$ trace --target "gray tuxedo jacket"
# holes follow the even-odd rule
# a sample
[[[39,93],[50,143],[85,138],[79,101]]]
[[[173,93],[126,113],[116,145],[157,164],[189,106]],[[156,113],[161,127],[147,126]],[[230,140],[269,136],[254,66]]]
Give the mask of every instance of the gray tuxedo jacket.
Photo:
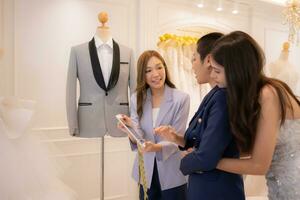
[[[129,109],[128,86],[132,94],[136,86],[136,71],[132,54],[132,50],[127,47],[120,45],[113,41],[113,57],[112,68],[109,82],[107,86],[105,84],[98,57],[94,39],[90,40],[92,41],[71,48],[69,67],[67,76],[66,97],[67,120],[68,120],[69,131],[72,136],[87,137],[103,137],[106,133],[115,137],[120,137],[125,135],[116,126],[117,123],[115,115],[120,113],[127,114],[129,113]],[[79,100],[77,100],[77,78],[79,81]]]
[[[131,99],[131,117],[136,131],[141,137],[147,141],[151,141],[162,145],[162,151],[158,152],[152,152],[144,153],[144,164],[147,182],[147,187],[150,188],[152,180],[154,164],[154,160],[156,159],[161,189],[166,190],[182,185],[186,183],[186,179],[179,169],[181,158],[181,154],[176,144],[165,140],[162,138],[154,134],[152,110],[152,102],[151,104],[152,97],[150,89],[147,90],[147,96],[143,108],[143,114],[140,120],[138,116],[136,106],[136,94],[133,95]],[[165,85],[164,95],[161,103],[159,112],[155,123],[155,127],[163,125],[170,125],[176,129],[180,134],[184,134],[186,127],[189,112],[190,100],[189,95],[176,89],[171,88]],[[137,182],[139,181],[138,158],[136,157],[134,164],[132,173],[133,177]],[[130,142],[132,150],[137,150],[137,145]]]

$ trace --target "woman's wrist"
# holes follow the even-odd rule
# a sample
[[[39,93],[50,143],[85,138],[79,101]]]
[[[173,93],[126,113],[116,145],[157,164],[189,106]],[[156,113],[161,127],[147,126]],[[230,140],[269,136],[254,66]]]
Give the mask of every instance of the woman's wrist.
[[[162,144],[155,144],[155,151],[158,152],[162,151]]]
[[[170,126],[169,125],[170,130],[169,135],[169,141],[175,143],[177,143],[178,138],[178,134],[176,133],[175,129]]]
[[[185,142],[184,137],[176,133],[175,132],[174,139],[174,143],[175,143],[180,146],[184,147],[185,146]]]
[[[175,131],[173,134],[172,142],[176,143],[177,144],[179,139],[178,135]]]

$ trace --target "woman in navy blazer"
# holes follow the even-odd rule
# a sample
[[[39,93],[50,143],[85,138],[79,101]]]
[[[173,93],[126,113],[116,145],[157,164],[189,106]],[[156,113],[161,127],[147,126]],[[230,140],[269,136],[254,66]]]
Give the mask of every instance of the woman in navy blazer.
[[[180,169],[184,175],[189,175],[187,197],[188,200],[245,200],[243,181],[240,175],[229,173],[216,169],[219,160],[224,157],[235,158],[239,158],[239,151],[236,145],[230,129],[226,99],[226,90],[218,87],[214,81],[210,78],[211,68],[209,54],[216,40],[223,35],[220,33],[211,33],[200,38],[197,44],[197,52],[193,59],[193,69],[199,84],[208,83],[215,87],[206,95],[199,108],[190,122],[187,130],[184,136],[178,135],[179,130],[168,126],[162,126],[155,129],[156,134],[161,136],[180,145],[182,149],[187,149],[189,153],[181,159]]]
[[[134,128],[139,135],[145,140],[145,147],[142,149],[143,153],[146,179],[148,189],[147,194],[149,200],[186,200],[186,177],[181,173],[179,169],[181,157],[181,153],[176,144],[165,140],[154,134],[154,128],[163,125],[170,125],[183,132],[186,127],[190,104],[188,95],[176,89],[173,83],[169,80],[169,76],[166,64],[164,60],[158,52],[154,51],[145,51],[139,58],[138,63],[137,92],[131,96],[131,119],[123,114],[123,121]],[[138,182],[139,178],[138,159],[136,158],[133,169],[133,177]],[[137,146],[132,138],[130,142],[133,150],[137,150]],[[140,186],[140,199],[144,199],[143,187]],[[119,125],[121,129],[123,128]]]

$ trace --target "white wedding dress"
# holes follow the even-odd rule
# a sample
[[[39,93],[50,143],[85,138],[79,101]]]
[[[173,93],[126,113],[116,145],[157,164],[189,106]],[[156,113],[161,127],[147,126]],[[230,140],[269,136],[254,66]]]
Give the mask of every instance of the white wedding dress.
[[[0,98],[0,200],[72,200],[76,199],[75,193],[63,184],[58,177],[58,168],[54,166],[54,161],[50,159],[49,155],[44,147],[34,139],[32,135],[27,133],[27,128],[29,125],[33,112],[33,107],[34,103],[30,101],[19,100],[15,98]]]
[[[298,96],[300,96],[300,74],[299,69],[298,69],[288,61],[289,53],[287,50],[282,50],[281,55],[280,53],[279,59],[274,62],[270,63],[267,69],[266,68],[267,73],[269,76],[280,80],[284,82],[292,89],[293,93],[297,95]]]

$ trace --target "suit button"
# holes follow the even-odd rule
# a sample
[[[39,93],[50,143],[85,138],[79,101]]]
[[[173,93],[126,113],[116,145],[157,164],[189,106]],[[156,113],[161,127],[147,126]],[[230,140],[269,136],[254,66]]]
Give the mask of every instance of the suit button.
[[[199,118],[198,121],[198,123],[201,123],[202,122],[202,118]]]

